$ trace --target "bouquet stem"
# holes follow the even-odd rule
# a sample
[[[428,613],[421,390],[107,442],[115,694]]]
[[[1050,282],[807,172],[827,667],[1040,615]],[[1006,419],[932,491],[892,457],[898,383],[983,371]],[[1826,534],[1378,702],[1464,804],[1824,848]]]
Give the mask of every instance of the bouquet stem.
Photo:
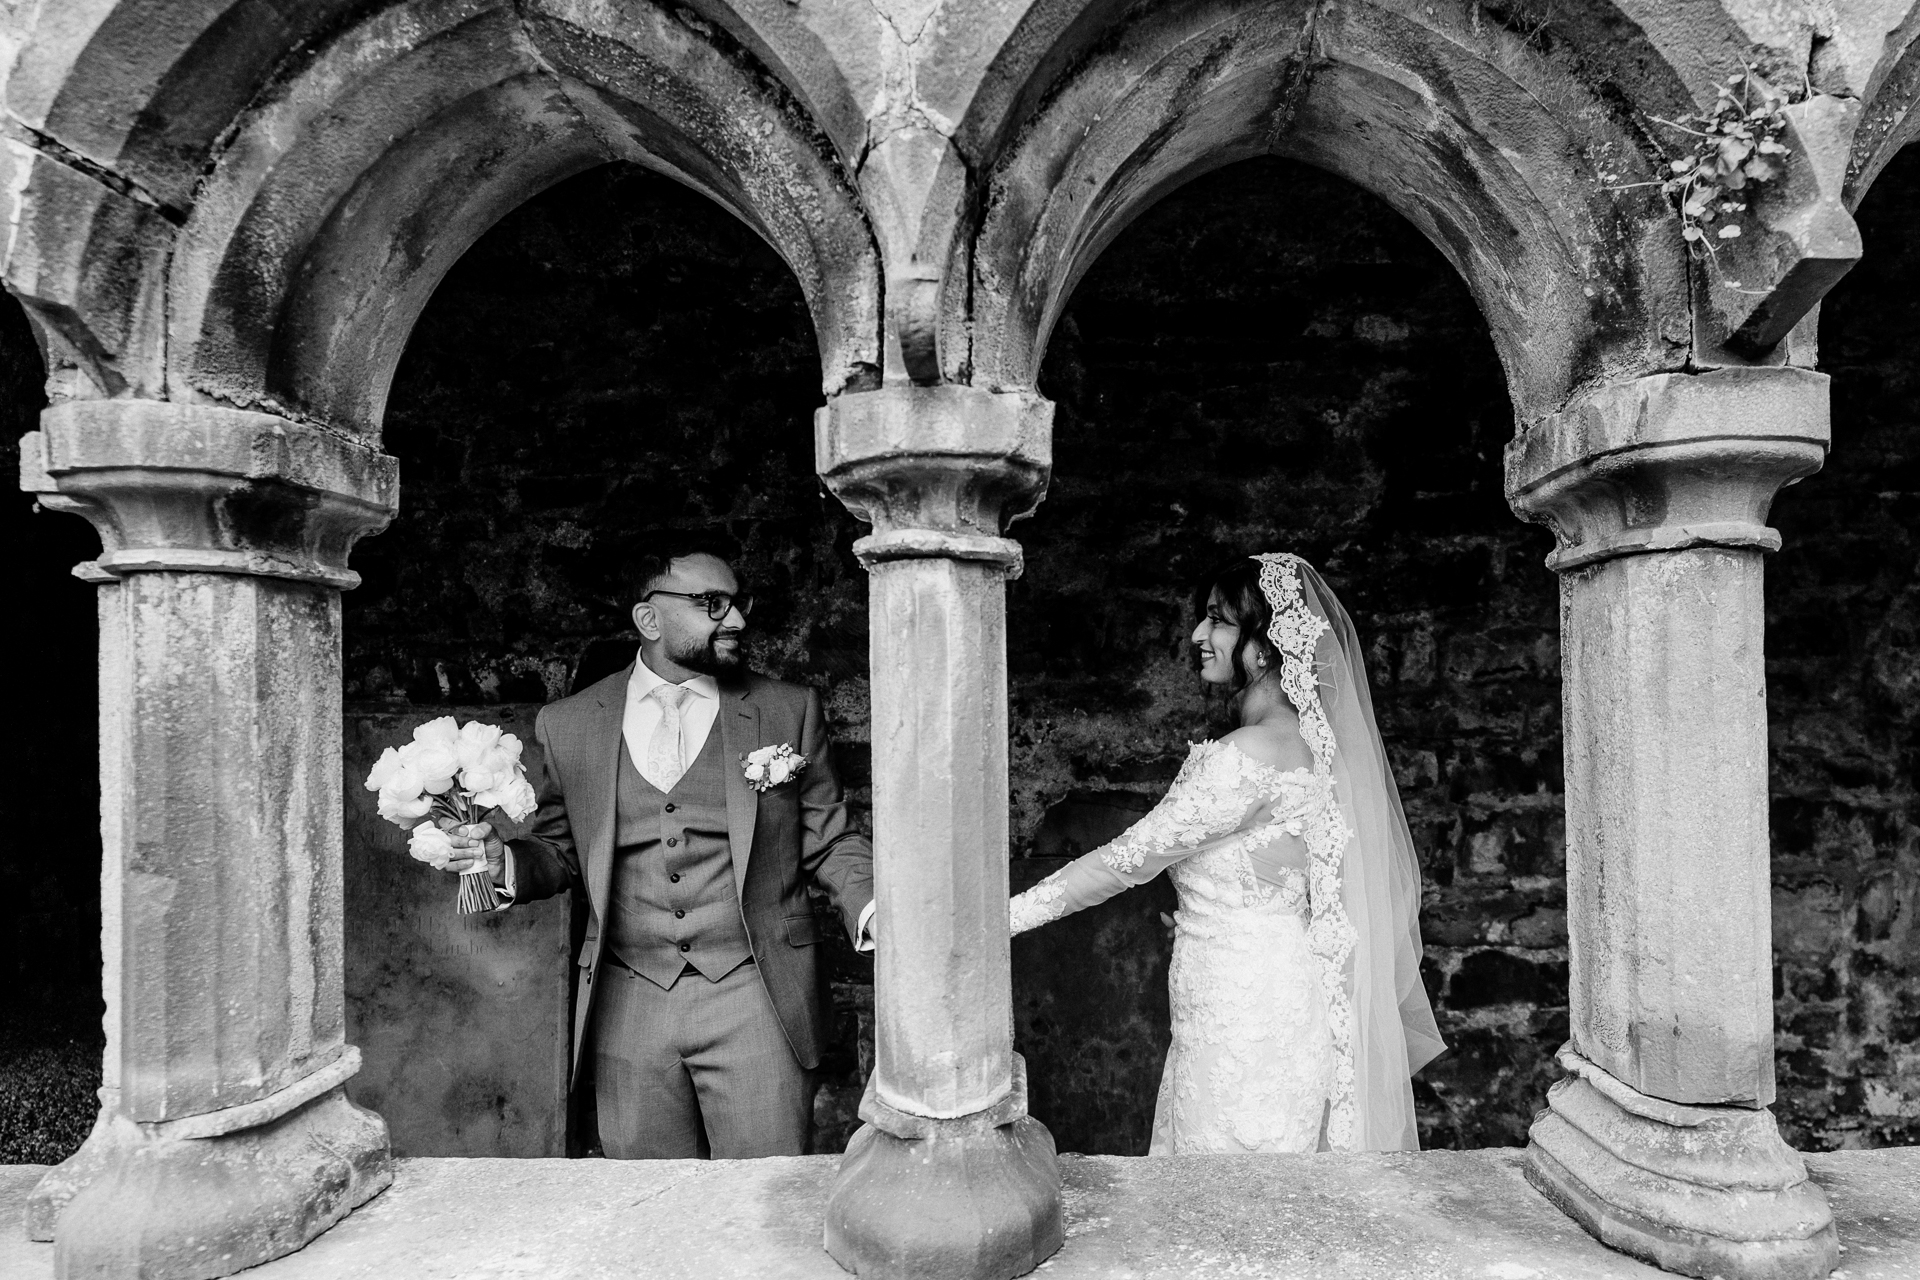
[[[483,871],[462,874],[460,878],[456,909],[459,914],[480,914],[497,910],[500,903],[489,872]]]

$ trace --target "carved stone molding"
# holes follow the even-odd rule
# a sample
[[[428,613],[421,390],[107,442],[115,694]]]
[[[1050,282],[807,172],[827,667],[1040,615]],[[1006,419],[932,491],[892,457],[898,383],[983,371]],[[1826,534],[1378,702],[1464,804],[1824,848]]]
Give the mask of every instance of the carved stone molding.
[[[1018,544],[1002,536],[1008,522],[1032,511],[1045,494],[1051,470],[1051,403],[1030,392],[994,392],[961,385],[892,388],[840,396],[818,411],[816,422],[816,469],[836,495],[875,531],[855,544],[855,551],[868,566],[888,560],[937,557],[998,563],[1014,578],[1023,564]]]
[[[1673,1271],[1696,1276],[1815,1278],[1831,1272],[1840,1259],[1831,1210],[1822,1188],[1811,1182],[1803,1159],[1782,1140],[1767,1109],[1678,1105],[1637,1092],[1567,1046],[1558,1055],[1567,1076],[1554,1086],[1531,1130],[1525,1175],[1539,1190],[1602,1241]]]
[[[1764,523],[1778,488],[1817,471],[1823,463],[1830,435],[1827,376],[1797,368],[1734,368],[1694,375],[1662,374],[1608,386],[1517,435],[1506,449],[1506,486],[1515,513],[1553,529],[1560,544],[1546,563],[1564,573],[1621,556],[1712,546],[1773,551],[1780,546],[1779,534]]]
[[[1010,1087],[999,1100],[980,1110],[958,1117],[938,1118],[896,1108],[879,1095],[876,1075],[870,1074],[858,1111],[862,1120],[902,1140],[914,1141],[943,1137],[965,1137],[979,1135],[1017,1122],[1028,1117],[1027,1074],[1023,1055],[1011,1053]]]
[[[354,542],[387,526],[398,506],[398,463],[367,443],[269,415],[210,406],[146,401],[76,401],[44,410],[41,429],[21,439],[21,488],[38,495],[43,506],[84,515],[103,540],[102,555],[75,572],[98,582],[150,570],[264,575],[350,590],[360,579],[345,566]]]

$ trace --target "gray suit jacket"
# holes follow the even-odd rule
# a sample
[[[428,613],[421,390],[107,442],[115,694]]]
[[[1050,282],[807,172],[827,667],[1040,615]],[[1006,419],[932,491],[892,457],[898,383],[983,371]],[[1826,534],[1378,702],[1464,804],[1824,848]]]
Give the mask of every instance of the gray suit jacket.
[[[870,843],[850,825],[841,786],[835,774],[818,694],[809,689],[747,673],[721,685],[721,705],[711,732],[719,734],[727,769],[727,809],[736,889],[755,962],[798,1061],[809,1069],[818,1065],[827,1031],[817,978],[817,927],[806,885],[808,877],[824,887],[852,937],[862,911],[873,897]],[[517,899],[532,900],[583,888],[592,914],[578,961],[583,975],[574,1017],[573,1076],[577,1081],[602,959],[602,922],[608,909],[614,850],[616,774],[630,668],[542,709],[535,722],[541,757],[528,770],[540,805],[522,831],[507,840],[514,853]],[[798,778],[758,794],[745,782],[740,759],[753,749],[787,742],[809,762]]]

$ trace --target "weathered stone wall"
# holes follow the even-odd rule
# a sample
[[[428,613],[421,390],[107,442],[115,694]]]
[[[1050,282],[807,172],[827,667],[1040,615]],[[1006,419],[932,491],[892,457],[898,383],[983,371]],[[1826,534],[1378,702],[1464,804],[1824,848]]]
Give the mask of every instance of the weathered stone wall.
[[[518,735],[533,753],[534,703],[473,707],[399,706],[385,713],[362,706],[345,720],[343,735],[345,826],[343,853],[345,988],[349,1041],[361,1049],[363,1068],[347,1085],[350,1099],[382,1115],[396,1156],[566,1156],[572,953],[569,904],[564,898],[526,904],[510,912],[461,915],[452,910],[457,881],[410,858],[405,830],[378,817],[376,798],[361,784],[383,749],[407,740],[415,726],[440,714],[486,721]]]
[[[1908,147],[1886,168],[1858,211],[1868,257],[1827,296],[1820,324],[1820,366],[1833,376],[1833,451],[1823,472],[1782,493],[1773,512],[1786,544],[1767,569],[1778,1116],[1789,1140],[1810,1150],[1920,1143],[1920,712],[1920,147]]]

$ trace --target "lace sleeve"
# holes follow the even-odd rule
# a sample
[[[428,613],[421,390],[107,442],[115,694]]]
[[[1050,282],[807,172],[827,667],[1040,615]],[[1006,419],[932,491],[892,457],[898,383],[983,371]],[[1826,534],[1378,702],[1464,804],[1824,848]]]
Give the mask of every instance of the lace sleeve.
[[[1154,809],[1115,841],[1078,859],[1011,900],[1010,927],[1014,935],[1102,902],[1127,888],[1146,883],[1169,866],[1201,850],[1209,841],[1239,830],[1262,808],[1265,798],[1257,776],[1265,767],[1235,748],[1211,743],[1197,745],[1166,795]]]
[[[1077,863],[1062,868],[1027,890],[1012,897],[1010,901],[1010,933],[1015,936],[1068,914],[1067,895],[1068,886],[1061,882]]]
[[[1257,772],[1266,768],[1238,749],[1217,743],[1198,744],[1160,805],[1097,854],[1108,867],[1132,884],[1146,883],[1166,867],[1199,850],[1208,840],[1239,830],[1265,798],[1257,782]]]

